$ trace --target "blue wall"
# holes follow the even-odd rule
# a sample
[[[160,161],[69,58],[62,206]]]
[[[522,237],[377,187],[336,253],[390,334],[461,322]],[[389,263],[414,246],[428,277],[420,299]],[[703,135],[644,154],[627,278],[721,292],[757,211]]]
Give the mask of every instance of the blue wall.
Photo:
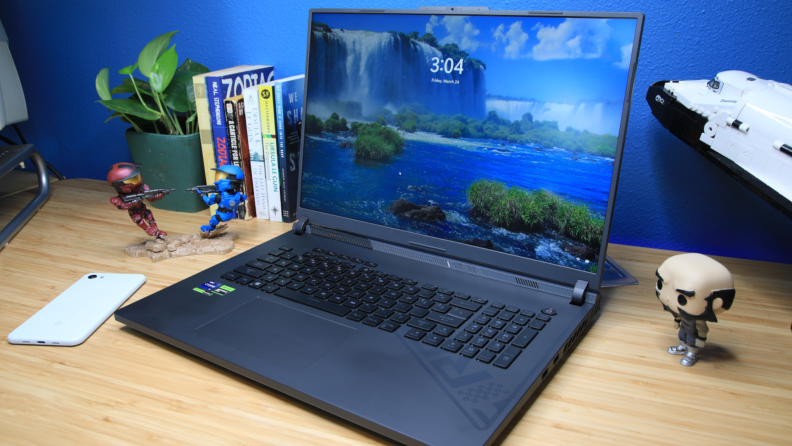
[[[530,2],[502,1],[456,1],[455,6],[486,4],[492,9],[641,11],[646,16],[611,242],[787,263],[792,263],[792,220],[787,219],[664,129],[653,117],[644,97],[648,87],[657,80],[711,78],[719,71],[735,69],[751,72],[763,78],[792,83],[792,29],[787,21],[792,14],[792,1],[761,1],[709,0],[692,2],[614,0],[610,1],[537,0]],[[100,68],[111,67],[111,86],[121,82],[116,70],[135,62],[140,49],[155,36],[168,31],[179,30],[173,41],[179,54],[216,69],[245,64],[274,64],[278,78],[304,73],[308,8],[312,7],[411,8],[433,3],[424,0],[276,2],[247,0],[105,1],[30,1],[0,0],[0,20],[4,24],[27,98],[30,120],[19,125],[24,133],[65,176],[104,179],[110,164],[131,159],[123,133],[125,126],[117,120],[103,124],[108,112],[96,101],[94,79]],[[8,128],[2,134],[17,138]]]

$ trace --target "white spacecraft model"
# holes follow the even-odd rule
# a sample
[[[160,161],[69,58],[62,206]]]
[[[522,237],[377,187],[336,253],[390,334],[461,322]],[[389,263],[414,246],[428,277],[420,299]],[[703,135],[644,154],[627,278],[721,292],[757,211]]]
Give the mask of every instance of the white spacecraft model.
[[[647,100],[656,118],[671,132],[706,156],[787,216],[792,218],[792,85],[761,79],[749,73],[740,71],[723,71],[712,80],[664,81],[654,83],[647,92]]]

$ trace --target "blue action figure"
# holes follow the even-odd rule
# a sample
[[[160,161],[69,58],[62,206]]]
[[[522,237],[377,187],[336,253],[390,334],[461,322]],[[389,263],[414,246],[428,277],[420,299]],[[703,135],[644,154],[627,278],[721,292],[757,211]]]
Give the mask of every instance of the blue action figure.
[[[244,211],[244,202],[247,196],[241,192],[244,177],[244,173],[239,167],[232,165],[225,165],[215,169],[215,181],[214,185],[197,186],[186,190],[201,194],[204,202],[208,205],[218,205],[218,209],[210,220],[209,225],[203,225],[200,229],[203,236],[209,238],[223,231],[226,226],[220,223],[237,218],[237,209],[241,206]]]

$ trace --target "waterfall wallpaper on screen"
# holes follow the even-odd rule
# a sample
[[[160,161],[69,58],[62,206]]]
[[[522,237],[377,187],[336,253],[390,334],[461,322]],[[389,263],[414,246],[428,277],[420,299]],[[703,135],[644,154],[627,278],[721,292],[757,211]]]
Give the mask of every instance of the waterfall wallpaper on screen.
[[[596,272],[619,132],[635,28],[634,20],[563,18],[365,14],[313,14],[310,45],[301,202],[301,207],[589,271]]]

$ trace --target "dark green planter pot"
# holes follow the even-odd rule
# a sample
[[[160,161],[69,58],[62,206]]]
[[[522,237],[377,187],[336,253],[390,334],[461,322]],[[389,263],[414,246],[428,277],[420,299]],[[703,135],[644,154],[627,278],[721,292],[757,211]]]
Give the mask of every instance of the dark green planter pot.
[[[202,211],[208,208],[203,202],[198,194],[185,192],[187,188],[205,184],[205,180],[199,133],[182,136],[164,135],[153,133],[140,133],[131,128],[126,131],[126,136],[134,162],[142,165],[141,172],[143,180],[151,189],[166,188],[172,188],[176,189],[161,200],[145,204],[160,209],[192,213]]]

